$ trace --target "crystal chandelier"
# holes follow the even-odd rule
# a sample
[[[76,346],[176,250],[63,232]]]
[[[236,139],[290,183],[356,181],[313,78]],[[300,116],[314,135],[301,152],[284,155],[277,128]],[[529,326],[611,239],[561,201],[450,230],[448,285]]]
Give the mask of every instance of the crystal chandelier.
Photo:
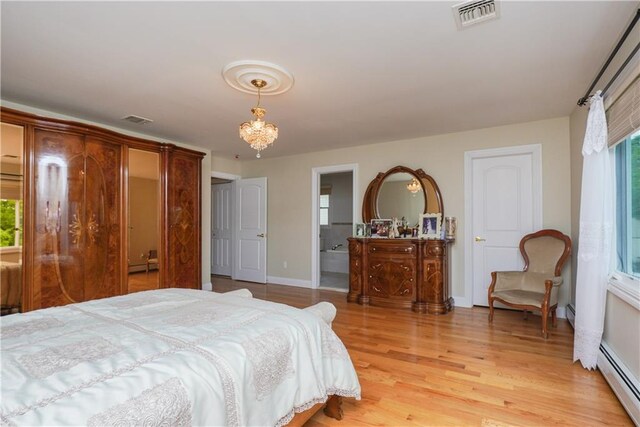
[[[407,190],[414,194],[418,192],[421,188],[421,186],[419,182],[416,178],[413,178],[411,182],[407,184]]]
[[[274,124],[268,123],[263,120],[266,110],[260,107],[261,89],[267,85],[266,81],[259,79],[253,79],[250,83],[258,89],[258,104],[250,110],[256,119],[251,121],[242,123],[239,128],[239,136],[245,141],[254,149],[258,151],[256,157],[261,158],[260,152],[273,143],[278,136],[278,127]]]

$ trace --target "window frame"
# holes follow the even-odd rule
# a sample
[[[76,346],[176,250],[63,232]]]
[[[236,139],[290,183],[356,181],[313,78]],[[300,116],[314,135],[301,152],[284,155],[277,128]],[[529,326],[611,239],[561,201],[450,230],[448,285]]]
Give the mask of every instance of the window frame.
[[[628,268],[633,269],[633,261],[630,256],[632,242],[626,241],[624,246],[620,244],[620,235],[631,235],[627,221],[633,219],[630,213],[631,205],[631,185],[627,185],[631,178],[631,159],[626,142],[631,140],[631,137],[637,133],[637,130],[610,147],[613,151],[615,167],[614,172],[616,204],[615,223],[615,247],[616,261],[613,270],[608,279],[607,290],[640,311],[640,278],[620,270],[620,268],[625,268],[623,263],[632,263]],[[625,198],[621,198],[619,192],[621,179],[624,179]],[[618,150],[624,150],[620,156]]]
[[[22,201],[19,199],[1,199],[4,200],[13,200],[15,207],[14,232],[14,244],[15,242],[19,243],[11,246],[0,246],[0,253],[6,254],[17,253],[22,252],[22,245],[19,244],[21,240],[22,234],[22,230],[21,217],[22,213],[20,205]]]
[[[319,197],[319,213],[318,220],[320,227],[329,228],[331,224],[330,216],[331,214],[331,199],[330,194],[321,194]],[[321,212],[326,209],[327,215],[327,222],[326,224],[322,224],[322,216]],[[322,199],[323,195],[327,197],[327,206],[325,207],[322,206]]]

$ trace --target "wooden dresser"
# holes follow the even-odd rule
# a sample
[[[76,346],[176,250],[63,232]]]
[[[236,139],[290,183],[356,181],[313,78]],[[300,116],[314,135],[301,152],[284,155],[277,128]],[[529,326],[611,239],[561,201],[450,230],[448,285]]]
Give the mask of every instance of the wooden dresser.
[[[361,238],[349,238],[349,264],[350,268],[348,302],[357,302],[363,305],[372,305],[396,308],[410,308],[416,312],[434,314],[445,314],[453,308],[453,300],[450,296],[448,242],[444,240]]]

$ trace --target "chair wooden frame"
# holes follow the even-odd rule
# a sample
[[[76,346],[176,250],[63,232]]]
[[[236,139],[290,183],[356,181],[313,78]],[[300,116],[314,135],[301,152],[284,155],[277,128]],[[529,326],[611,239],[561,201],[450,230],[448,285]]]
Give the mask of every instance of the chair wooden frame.
[[[150,269],[151,264],[159,265],[158,252],[157,250],[150,250],[148,253],[146,260],[146,273],[148,276]]]
[[[542,319],[542,335],[545,339],[549,336],[547,327],[549,312],[551,315],[553,328],[557,326],[557,317],[556,313],[557,305],[549,306],[551,293],[553,286],[553,280],[545,280],[545,292],[541,307],[537,307],[532,305],[516,304],[508,302],[498,297],[492,295],[496,284],[497,276],[497,272],[491,272],[492,281],[488,289],[489,317],[489,322],[493,322],[494,310],[494,300],[511,307],[524,310],[525,320],[527,317],[527,311],[540,310]],[[564,241],[565,247],[563,252],[556,264],[554,272],[555,277],[561,276],[563,266],[571,254],[572,243],[570,237],[557,230],[549,229],[545,229],[537,232],[526,235],[520,241],[519,249],[525,261],[523,272],[528,271],[529,265],[529,257],[525,250],[525,244],[528,240],[546,236],[555,238]]]

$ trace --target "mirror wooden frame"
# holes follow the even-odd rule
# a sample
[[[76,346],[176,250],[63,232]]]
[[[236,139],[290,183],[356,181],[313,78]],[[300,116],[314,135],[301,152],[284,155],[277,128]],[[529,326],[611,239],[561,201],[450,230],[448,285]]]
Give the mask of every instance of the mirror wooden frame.
[[[410,168],[398,165],[385,172],[381,172],[370,182],[363,199],[362,216],[364,222],[368,223],[373,219],[381,218],[379,216],[377,204],[378,195],[384,181],[387,177],[395,173],[407,173],[413,176],[421,183],[422,193],[425,200],[425,204],[424,213],[441,213],[444,219],[444,210],[442,198],[439,188],[435,180],[421,169],[414,170]],[[431,185],[437,198],[433,202],[427,198],[426,185]]]

